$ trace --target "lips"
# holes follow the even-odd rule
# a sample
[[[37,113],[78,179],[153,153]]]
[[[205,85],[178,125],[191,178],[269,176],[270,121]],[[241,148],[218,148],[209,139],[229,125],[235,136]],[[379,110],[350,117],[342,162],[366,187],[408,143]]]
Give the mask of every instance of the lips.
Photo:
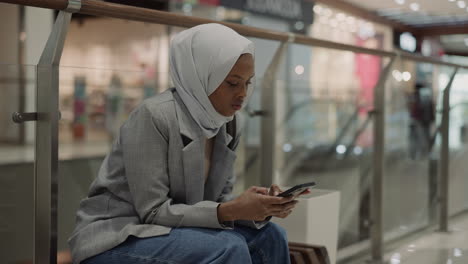
[[[238,110],[240,110],[242,106],[242,104],[234,104],[232,105],[233,109]]]
[[[233,109],[237,110],[236,111],[241,109],[244,101],[242,100],[235,100],[235,101],[232,105]]]

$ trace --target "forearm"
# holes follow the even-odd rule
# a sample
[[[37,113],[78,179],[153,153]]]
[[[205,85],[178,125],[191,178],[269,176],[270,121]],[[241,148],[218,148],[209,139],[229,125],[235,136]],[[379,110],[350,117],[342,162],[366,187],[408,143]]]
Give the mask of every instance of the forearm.
[[[218,203],[210,201],[202,201],[194,205],[178,204],[172,204],[170,199],[164,203],[156,210],[157,212],[151,220],[151,224],[155,224],[172,227],[194,227],[217,228],[229,228],[229,226],[222,225],[217,216]]]

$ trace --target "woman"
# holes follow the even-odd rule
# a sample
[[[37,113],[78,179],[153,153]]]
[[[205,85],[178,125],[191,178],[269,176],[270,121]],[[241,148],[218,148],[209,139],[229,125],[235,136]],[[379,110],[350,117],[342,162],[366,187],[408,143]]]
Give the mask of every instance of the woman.
[[[234,182],[233,165],[236,156],[234,152],[240,136],[227,133],[226,125],[247,101],[251,81],[254,75],[253,44],[229,28],[218,24],[205,24],[183,31],[172,40],[170,54],[171,76],[175,87],[145,101],[135,109],[122,127],[109,155],[104,160],[98,176],[91,186],[88,197],[81,202],[77,215],[77,226],[69,241],[75,263],[207,263],[290,263],[285,232],[279,227],[267,221],[270,216],[287,217],[296,203],[292,198],[274,197],[281,190],[274,185],[269,193],[266,188],[252,187],[233,200],[230,196]]]

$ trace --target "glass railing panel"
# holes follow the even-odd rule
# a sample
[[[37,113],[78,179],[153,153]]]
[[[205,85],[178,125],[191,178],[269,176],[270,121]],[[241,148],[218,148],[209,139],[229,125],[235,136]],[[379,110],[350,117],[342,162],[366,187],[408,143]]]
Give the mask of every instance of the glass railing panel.
[[[35,122],[26,122],[21,124],[13,123],[12,118],[13,112],[36,112],[36,67],[29,65],[10,65],[0,64],[0,187],[0,257],[2,263],[22,263],[32,260],[33,254],[33,231],[34,199],[34,169],[35,147]]]
[[[434,219],[436,201],[437,179],[437,171],[433,160],[438,154],[433,145],[437,130],[436,113],[436,106],[439,94],[439,83],[437,82],[439,67],[428,64],[397,60],[386,83],[386,92],[385,149],[383,193],[383,224],[385,239],[394,239],[428,226]]]
[[[448,199],[449,203],[449,215],[454,215],[462,212],[468,210],[468,193],[466,190],[466,186],[468,186],[468,176],[466,172],[466,162],[468,159],[468,136],[467,132],[468,126],[468,88],[466,84],[468,83],[468,72],[465,70],[459,70],[452,84],[450,96],[450,112],[449,135],[449,146],[450,151],[449,162],[449,195]],[[441,78],[446,79],[446,73]],[[450,74],[450,70],[446,72]]]
[[[293,63],[286,67],[286,78],[279,79],[277,88],[277,116],[276,132],[277,156],[274,164],[279,183],[288,186],[315,180],[319,189],[340,191],[338,248],[341,249],[369,238],[369,214],[368,210],[371,173],[372,131],[372,120],[371,115],[373,99],[373,86],[379,78],[379,71],[364,67],[362,59],[374,59],[372,56],[364,58],[360,55],[348,52],[315,48],[310,49],[305,56],[310,56],[307,61],[302,63],[292,54],[290,59]],[[331,58],[340,58],[340,61],[355,61],[354,67],[344,68]],[[381,59],[375,58],[379,63]]]

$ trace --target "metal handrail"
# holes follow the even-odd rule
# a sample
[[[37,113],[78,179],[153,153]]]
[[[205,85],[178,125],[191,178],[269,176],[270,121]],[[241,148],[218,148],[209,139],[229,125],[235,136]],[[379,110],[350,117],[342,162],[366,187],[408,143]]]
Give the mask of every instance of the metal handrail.
[[[191,27],[202,24],[209,23],[218,23],[226,25],[236,31],[240,34],[245,36],[292,43],[324,48],[355,52],[385,57],[391,57],[398,56],[402,58],[415,61],[468,69],[468,66],[451,63],[441,60],[401,51],[393,52],[366,48],[314,38],[303,35],[267,30],[254,27],[202,18],[188,16],[162,11],[105,2],[97,0],[82,0],[82,5],[79,13],[90,15],[124,19],[152,23],[183,27]],[[65,10],[68,5],[68,0],[0,0],[0,2],[60,10]]]

